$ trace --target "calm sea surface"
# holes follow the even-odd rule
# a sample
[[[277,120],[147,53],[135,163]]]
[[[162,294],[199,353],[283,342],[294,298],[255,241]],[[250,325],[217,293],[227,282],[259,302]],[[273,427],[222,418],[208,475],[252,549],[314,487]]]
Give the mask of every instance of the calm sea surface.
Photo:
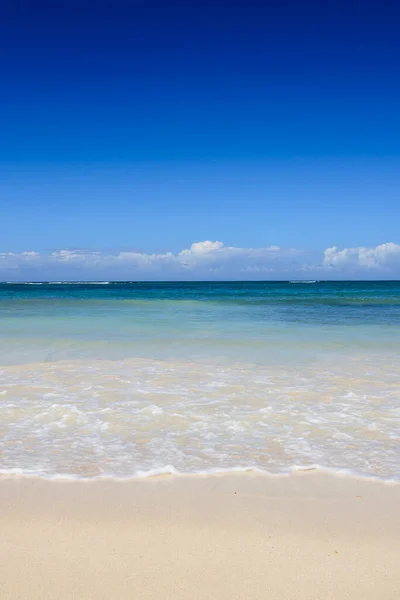
[[[277,474],[314,465],[388,479],[399,477],[400,381],[400,282],[226,283],[0,284],[0,472],[87,477],[106,476],[127,477],[164,472],[187,473],[255,469]]]

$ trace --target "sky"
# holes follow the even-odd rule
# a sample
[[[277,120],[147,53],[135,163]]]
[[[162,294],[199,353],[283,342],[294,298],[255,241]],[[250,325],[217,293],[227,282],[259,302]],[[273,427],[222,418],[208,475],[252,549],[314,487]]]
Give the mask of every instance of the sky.
[[[13,0],[0,5],[0,106],[0,280],[225,279],[400,279],[400,8],[395,1],[358,0],[196,1]]]

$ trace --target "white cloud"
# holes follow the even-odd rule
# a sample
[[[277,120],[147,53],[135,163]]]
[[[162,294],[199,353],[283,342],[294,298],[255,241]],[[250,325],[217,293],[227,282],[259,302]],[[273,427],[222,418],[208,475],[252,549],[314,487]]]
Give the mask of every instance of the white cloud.
[[[224,246],[223,242],[219,241],[213,242],[208,240],[206,241],[193,243],[189,249],[183,250],[177,254],[175,258],[178,263],[187,268],[193,268],[196,266],[209,265],[217,263],[225,265],[235,262],[238,266],[242,266],[243,261],[247,262],[262,261],[269,261],[273,254],[281,249],[277,246],[271,246],[263,248],[243,248]]]
[[[225,246],[222,241],[206,240],[194,243],[189,247],[178,252],[148,253],[133,251],[109,252],[63,249],[48,254],[30,250],[18,254],[7,252],[0,253],[0,280],[93,280],[169,279],[227,279],[246,278],[297,279],[306,278],[319,279],[330,278],[363,277],[369,272],[371,277],[392,278],[400,276],[400,244],[386,243],[373,247],[359,247],[339,249],[333,246],[318,254],[292,249],[287,249],[274,245],[256,248]]]
[[[0,254],[3,260],[0,273],[12,269],[21,271],[21,279],[40,277],[49,279],[53,277],[60,278],[66,277],[78,279],[84,277],[101,277],[129,278],[149,276],[183,277],[187,276],[195,278],[197,274],[202,278],[208,273],[232,275],[243,271],[266,272],[273,270],[270,264],[290,255],[296,255],[296,250],[283,250],[278,245],[259,248],[242,248],[226,246],[220,241],[206,240],[194,243],[188,248],[176,253],[144,253],[132,251],[125,251],[117,253],[109,253],[87,250],[77,250],[63,249],[50,253],[40,253],[33,251],[28,251],[18,254],[6,253]]]
[[[178,255],[195,254],[201,255],[209,253],[215,250],[221,249],[225,245],[220,241],[211,242],[213,241],[205,240],[207,241],[193,243],[190,249],[181,251]]]
[[[275,269],[270,267],[250,265],[242,269],[242,272],[247,273],[251,273],[255,274],[260,273],[274,273]]]
[[[339,250],[335,247],[327,248],[324,253],[324,266],[328,268],[337,268],[341,269],[358,267],[362,269],[389,269],[395,266],[400,266],[400,245],[396,244],[392,242],[388,242],[374,247],[362,247],[346,248]]]

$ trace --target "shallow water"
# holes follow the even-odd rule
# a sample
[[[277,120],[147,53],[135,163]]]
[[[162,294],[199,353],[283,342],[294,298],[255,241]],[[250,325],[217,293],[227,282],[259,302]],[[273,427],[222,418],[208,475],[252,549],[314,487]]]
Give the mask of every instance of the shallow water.
[[[4,472],[93,477],[106,475],[122,477],[168,471],[189,473],[255,468],[275,474],[313,465],[387,479],[398,477],[397,443],[400,424],[400,284],[394,281],[296,284],[284,283],[86,284],[0,285],[0,470]]]

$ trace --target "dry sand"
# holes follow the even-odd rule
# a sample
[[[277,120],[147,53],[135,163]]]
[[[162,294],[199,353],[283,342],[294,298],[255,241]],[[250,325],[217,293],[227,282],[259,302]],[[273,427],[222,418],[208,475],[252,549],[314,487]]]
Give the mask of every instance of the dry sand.
[[[49,482],[33,479],[4,479],[0,481],[0,600],[128,599],[179,600],[205,599],[322,600],[397,600],[400,596],[399,553],[399,528],[400,486],[310,472],[279,478],[252,474],[203,477],[161,477],[143,481]]]

